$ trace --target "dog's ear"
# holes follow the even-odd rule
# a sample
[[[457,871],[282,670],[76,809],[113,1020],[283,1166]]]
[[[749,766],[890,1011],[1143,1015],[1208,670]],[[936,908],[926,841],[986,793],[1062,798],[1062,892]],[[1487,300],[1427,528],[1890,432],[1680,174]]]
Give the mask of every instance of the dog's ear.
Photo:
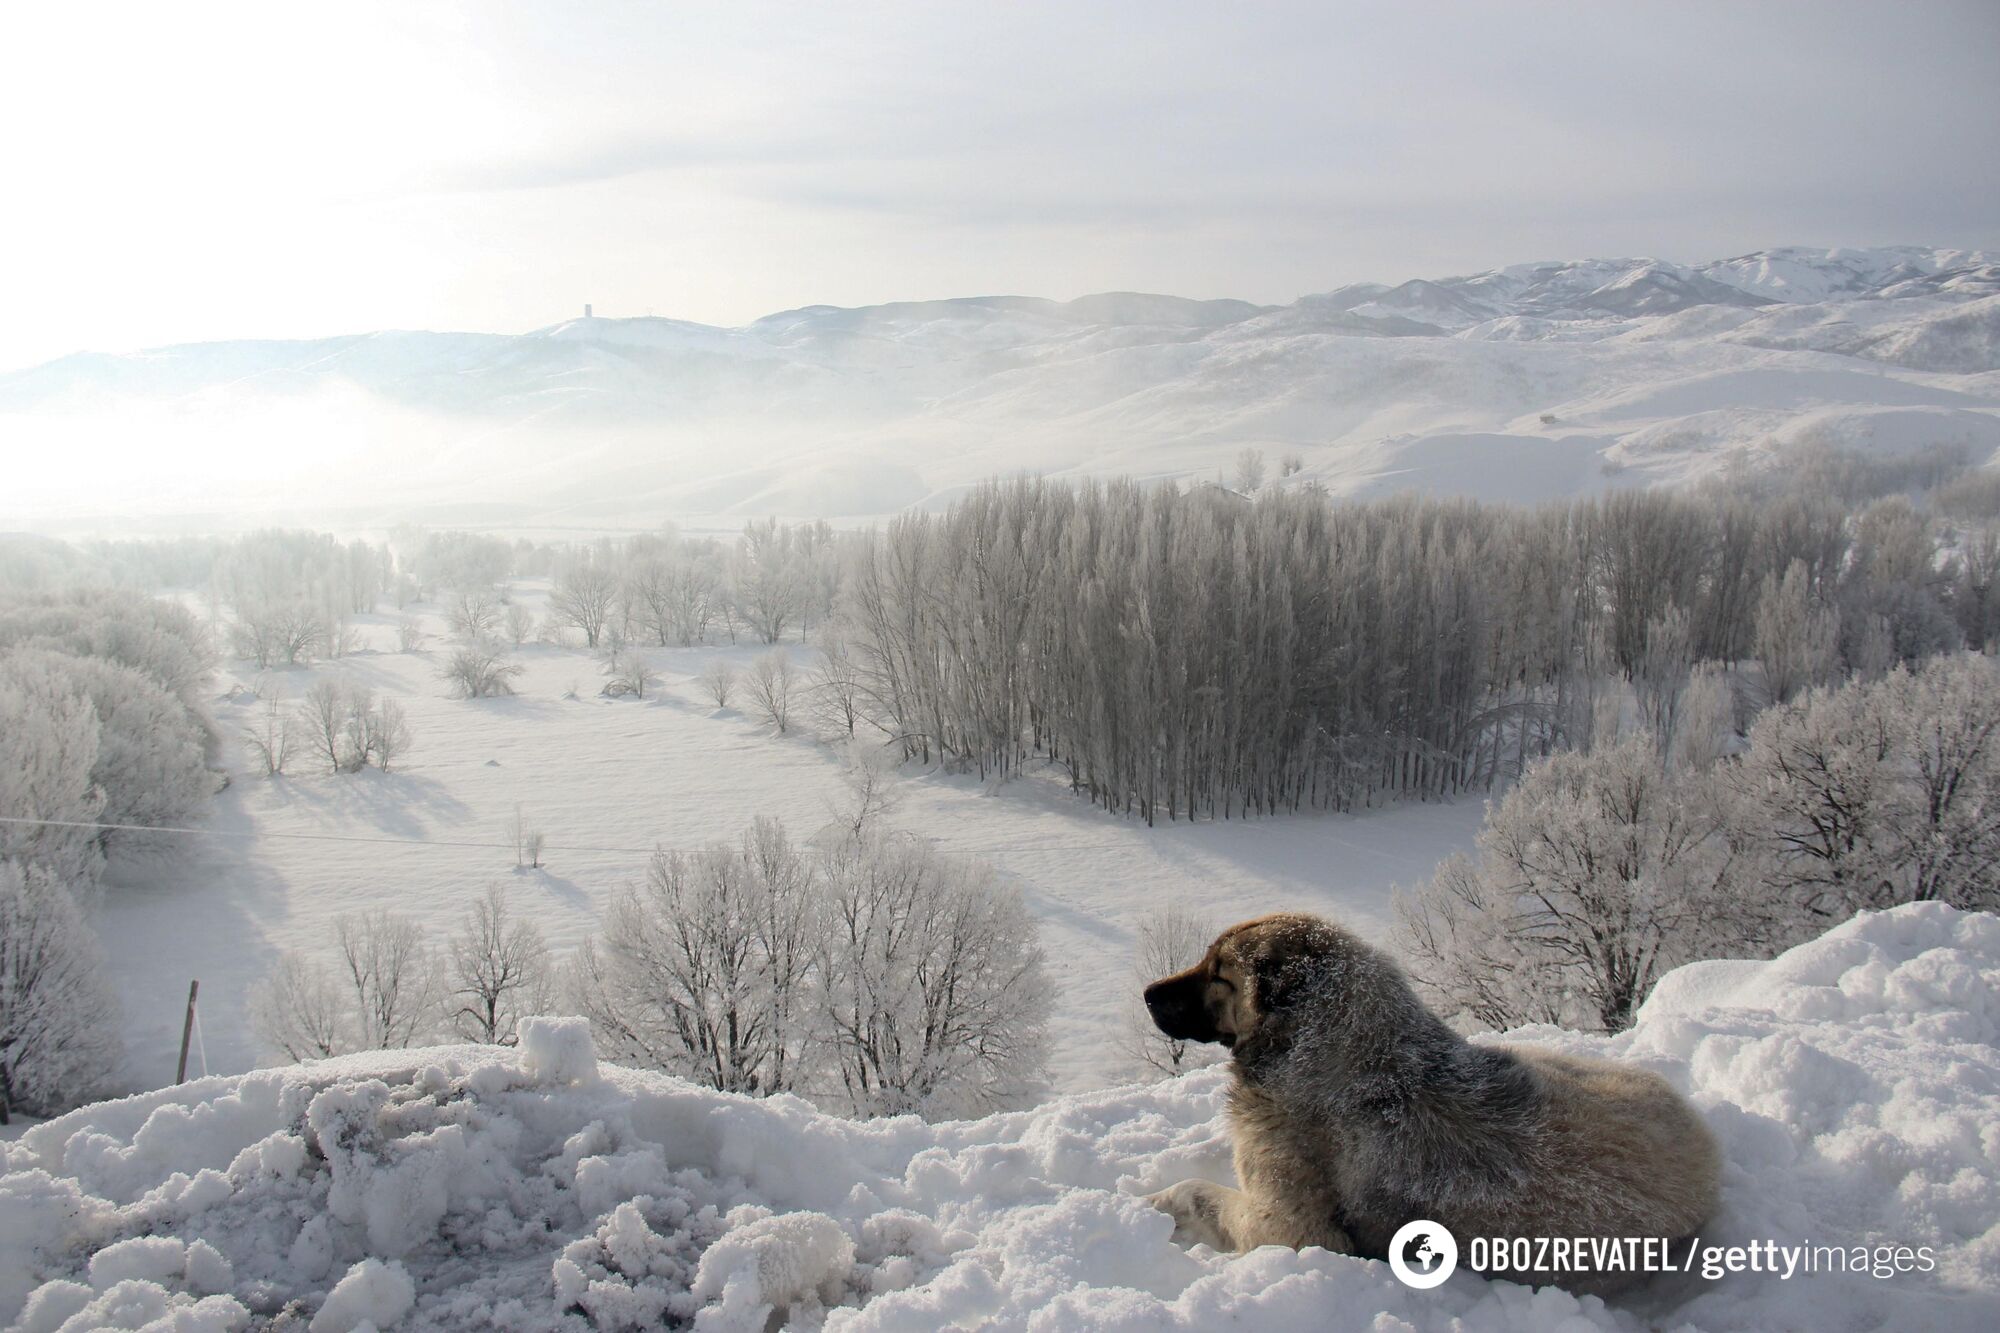
[[[1256,1007],[1265,1015],[1280,1015],[1301,1001],[1311,987],[1309,980],[1316,954],[1309,933],[1296,927],[1278,926],[1260,932],[1246,959],[1253,980]]]

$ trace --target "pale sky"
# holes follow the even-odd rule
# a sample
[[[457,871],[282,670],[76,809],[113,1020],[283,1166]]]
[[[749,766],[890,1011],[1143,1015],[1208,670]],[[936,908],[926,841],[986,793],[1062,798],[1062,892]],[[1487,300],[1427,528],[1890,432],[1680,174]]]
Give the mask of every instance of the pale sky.
[[[405,328],[525,331],[580,313],[665,315],[733,325],[785,307],[1006,292],[1064,297],[1119,288],[1278,302],[1352,281],[1437,276],[1533,259],[1644,254],[1695,261],[1781,244],[2000,247],[2000,2],[1798,3],[1180,3],[644,4],[589,0],[444,4],[306,0],[124,4],[48,0],[0,8],[0,370],[88,349]]]

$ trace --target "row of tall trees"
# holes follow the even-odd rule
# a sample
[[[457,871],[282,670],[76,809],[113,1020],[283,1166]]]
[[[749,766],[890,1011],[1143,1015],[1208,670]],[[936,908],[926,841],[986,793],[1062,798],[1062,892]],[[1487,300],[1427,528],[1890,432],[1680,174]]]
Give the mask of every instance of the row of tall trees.
[[[1794,495],[1759,503],[1720,496],[1635,492],[1533,509],[1409,498],[1335,505],[1312,493],[1271,493],[1253,501],[1220,489],[1018,480],[986,484],[941,515],[906,515],[857,548],[848,576],[846,649],[859,665],[872,715],[914,755],[958,760],[987,774],[1050,758],[1090,800],[1147,818],[1226,817],[1450,795],[1519,771],[1529,759],[1572,745],[1589,727],[1609,682],[1640,684],[1666,721],[1695,664],[1766,659],[1777,697],[1850,671],[1879,672],[1971,640],[1992,643],[1994,582],[1981,548],[1941,556],[1930,522],[1904,500],[1881,501],[1852,522],[1843,507]]]

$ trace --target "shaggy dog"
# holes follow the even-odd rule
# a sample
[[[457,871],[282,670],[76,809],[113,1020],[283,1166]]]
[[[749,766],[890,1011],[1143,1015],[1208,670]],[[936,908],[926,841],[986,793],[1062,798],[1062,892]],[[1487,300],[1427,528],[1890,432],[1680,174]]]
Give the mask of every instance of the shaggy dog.
[[[1596,1060],[1468,1043],[1425,1007],[1390,959],[1331,922],[1286,913],[1246,922],[1223,932],[1196,966],[1148,986],[1144,999],[1159,1029],[1174,1039],[1222,1043],[1233,1055],[1229,1112],[1239,1189],[1191,1179],[1149,1197],[1176,1220],[1176,1238],[1234,1252],[1274,1243],[1385,1258],[1391,1236],[1408,1220],[1426,1218],[1450,1229],[1464,1254],[1470,1237],[1629,1237],[1677,1240],[1694,1234],[1716,1206],[1720,1155],[1697,1113],[1663,1080],[1648,1072]],[[1641,1275],[1552,1270],[1503,1274],[1513,1280],[1604,1294]]]

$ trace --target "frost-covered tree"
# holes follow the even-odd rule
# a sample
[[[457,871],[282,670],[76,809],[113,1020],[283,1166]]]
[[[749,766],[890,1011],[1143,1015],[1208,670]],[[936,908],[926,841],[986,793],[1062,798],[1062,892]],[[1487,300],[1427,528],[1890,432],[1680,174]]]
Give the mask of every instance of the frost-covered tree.
[[[282,951],[273,967],[250,993],[249,1008],[252,1024],[265,1043],[295,1062],[325,1058],[355,1050],[352,1040],[352,998],[322,965],[293,950]]]
[[[1397,901],[1406,948],[1421,981],[1453,1011],[1498,1028],[1536,1020],[1613,1032],[1624,1029],[1660,974],[1689,959],[1758,950],[1769,936],[1768,906],[1737,892],[1734,857],[1709,803],[1696,798],[1686,779],[1663,770],[1652,737],[1640,731],[1590,753],[1557,754],[1532,769],[1490,812],[1475,861],[1454,856],[1427,885]]]
[[[1183,970],[1200,961],[1219,931],[1214,920],[1177,902],[1154,909],[1142,918],[1135,933],[1128,1000],[1123,1018],[1122,1047],[1135,1076],[1176,1075],[1219,1062],[1225,1054],[1213,1046],[1167,1037],[1153,1020],[1143,1000],[1143,988],[1161,978]]]
[[[926,844],[878,833],[842,843],[824,853],[825,917],[816,974],[837,1084],[821,1094],[853,1115],[970,1116],[1024,1103],[1042,1084],[1049,996],[1036,928],[1017,891],[1000,885],[990,868],[945,858]]]
[[[658,677],[643,653],[639,649],[621,648],[613,651],[606,656],[604,670],[607,680],[600,692],[606,696],[619,697],[645,698],[649,690],[658,683]]]
[[[39,1116],[56,1115],[102,1092],[119,1056],[117,1006],[104,975],[101,951],[74,892],[46,868],[0,858],[0,1125],[12,1110]]]
[[[488,1044],[514,1044],[519,1018],[547,1011],[554,994],[554,975],[543,933],[530,921],[512,916],[503,891],[495,885],[464,917],[462,929],[449,943],[450,1027],[461,1038]]]
[[[1263,487],[1267,474],[1266,460],[1262,450],[1252,447],[1246,447],[1237,454],[1233,465],[1232,480],[1235,489],[1245,494],[1253,494]]]
[[[522,667],[508,661],[501,647],[489,640],[480,640],[455,649],[439,676],[448,683],[456,697],[470,699],[513,695],[514,691],[512,682],[524,672]]]
[[[1767,697],[1773,703],[1785,703],[1803,689],[1827,681],[1837,669],[1840,627],[1838,614],[1815,600],[1808,571],[1803,561],[1794,560],[1782,575],[1767,575],[1758,600],[1755,624],[1755,650],[1762,667]]]
[[[447,626],[453,636],[470,645],[490,638],[502,623],[503,614],[498,594],[491,583],[470,582],[452,585],[447,591],[444,600],[444,610]]]
[[[423,628],[421,620],[413,616],[403,616],[398,619],[396,627],[398,650],[403,653],[412,653],[420,651],[429,637]]]
[[[807,676],[806,687],[814,715],[831,728],[852,738],[867,714],[867,679],[861,666],[839,635],[825,634],[817,660]]]
[[[595,649],[610,624],[621,594],[618,572],[607,562],[586,556],[571,558],[559,567],[550,590],[548,604],[550,619],[558,625],[576,628],[584,634],[586,646]]]
[[[1964,655],[1934,660],[1915,673],[1901,666],[1881,679],[1816,690],[1764,714],[1752,728],[1743,761],[1730,772],[1738,840],[1761,853],[1763,878],[1798,912],[1794,934],[1812,934],[1861,910],[1935,898],[1980,911],[2000,906],[2000,669],[1988,658]]]
[[[423,943],[422,929],[411,919],[382,909],[371,913],[344,915],[336,920],[336,934],[342,958],[342,976],[351,989],[356,1049],[406,1048],[431,1033],[438,1015],[440,968]]]
[[[734,606],[764,643],[776,644],[783,638],[788,628],[804,613],[810,594],[796,549],[794,531],[770,519],[747,524],[731,559],[731,582]]]
[[[737,845],[717,844],[696,853],[656,852],[642,887],[622,889],[610,902],[604,934],[574,955],[569,977],[571,1002],[590,1018],[602,1050],[612,1059],[665,1070],[726,1091],[766,1094],[797,1090],[810,1069],[813,1036],[806,983],[817,933],[808,867],[776,824],[761,820]]]
[[[727,707],[739,683],[740,673],[736,666],[724,659],[717,658],[710,661],[697,678],[697,682],[705,695],[712,699],[717,708]]]
[[[285,701],[282,687],[269,680],[260,680],[258,690],[259,701],[256,720],[240,732],[246,748],[257,762],[265,777],[282,776],[298,737],[297,714]]]
[[[536,619],[532,610],[525,603],[514,601],[507,606],[505,617],[506,639],[518,648],[533,638],[536,632]]]
[[[332,774],[357,771],[366,761],[356,748],[350,726],[356,710],[354,696],[342,681],[324,678],[310,686],[304,694],[296,714],[296,729],[309,753]]]
[[[790,723],[797,673],[788,653],[782,649],[775,649],[756,658],[741,683],[755,711],[766,719],[781,733],[787,732]]]
[[[98,735],[90,778],[104,799],[99,818],[106,824],[142,826],[179,825],[194,817],[216,790],[216,780],[205,765],[206,733],[182,702],[137,670],[104,659],[75,657],[50,650],[22,648],[0,658],[0,674],[57,709],[74,692],[89,702],[98,722]],[[143,845],[144,833],[116,831],[104,833],[100,843],[107,851]]]
[[[0,737],[5,737],[6,761],[0,764],[0,811],[16,818],[50,821],[42,824],[0,823],[0,859],[45,868],[61,883],[72,885],[86,902],[93,901],[103,859],[98,832],[86,826],[100,821],[106,799],[91,775],[97,763],[100,727],[89,699],[68,680],[51,680],[39,673],[17,673],[12,656],[0,656]]]

